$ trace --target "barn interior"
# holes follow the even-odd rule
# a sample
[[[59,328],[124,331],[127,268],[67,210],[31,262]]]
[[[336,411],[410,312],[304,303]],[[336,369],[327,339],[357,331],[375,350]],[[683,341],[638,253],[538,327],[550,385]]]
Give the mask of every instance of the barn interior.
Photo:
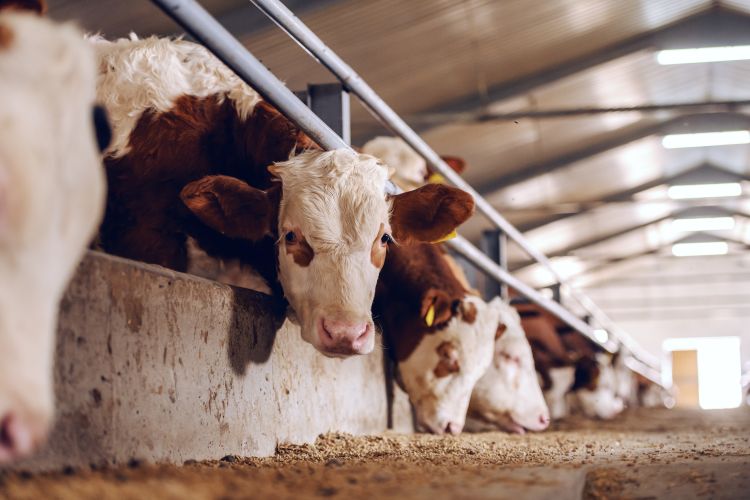
[[[354,393],[363,389],[354,379],[382,367],[382,356],[356,366],[349,361],[322,361],[287,338],[289,325],[273,335],[284,315],[270,301],[245,291],[219,287],[198,279],[100,255],[89,255],[66,298],[60,332],[75,332],[58,342],[58,356],[91,360],[110,340],[81,332],[106,320],[135,335],[142,325],[174,342],[201,341],[206,347],[177,347],[169,374],[156,367],[164,340],[131,337],[113,340],[123,349],[158,352],[141,363],[112,362],[108,373],[137,371],[106,393],[102,366],[70,368],[72,388],[57,380],[58,399],[77,403],[59,414],[70,421],[57,435],[43,467],[31,462],[0,474],[0,498],[306,498],[311,497],[428,498],[746,498],[750,475],[750,207],[750,0],[287,0],[282,2],[347,63],[438,153],[465,159],[464,179],[550,261],[556,276],[510,238],[502,239],[503,259],[512,275],[584,318],[588,312],[575,296],[589,297],[606,323],[591,318],[591,326],[605,338],[624,336],[665,389],[664,408],[629,408],[610,421],[573,416],[554,423],[548,431],[514,436],[500,432],[438,436],[410,432],[411,416],[404,394],[393,397],[372,381],[366,388],[379,393],[376,403]],[[249,1],[206,0],[199,2],[292,91],[338,80]],[[49,0],[49,18],[74,22],[109,39],[137,35],[181,36],[186,30],[148,0]],[[263,346],[239,356],[226,355],[223,340],[181,336],[172,330],[193,329],[227,328],[230,343],[247,324]],[[351,145],[361,145],[376,136],[393,135],[353,96],[350,111]],[[253,389],[212,391],[205,404],[199,365],[213,350],[218,353],[209,378],[226,383],[218,371],[265,394],[243,407],[232,398],[253,398]],[[458,232],[480,248],[499,236],[493,223],[479,211]],[[179,378],[183,406],[170,410],[137,392],[168,385]],[[485,293],[498,290],[497,282],[459,256],[471,285]],[[164,286],[183,302],[164,322],[157,295]],[[196,306],[230,304],[228,311],[193,320]],[[285,398],[319,397],[281,410]],[[101,389],[118,403],[100,410]],[[139,417],[121,417],[121,406],[140,408]],[[86,438],[87,426],[109,430]],[[121,291],[113,293],[104,282],[118,283]],[[225,439],[245,443],[228,449]],[[87,312],[82,304],[97,304],[95,312]],[[279,413],[258,407],[278,404]],[[559,297],[559,277],[568,285]],[[220,418],[212,405],[225,407]]]

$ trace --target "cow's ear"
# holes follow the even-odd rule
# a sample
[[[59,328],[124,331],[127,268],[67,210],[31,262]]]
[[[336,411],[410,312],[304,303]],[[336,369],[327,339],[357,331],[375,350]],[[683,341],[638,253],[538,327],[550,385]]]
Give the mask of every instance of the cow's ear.
[[[456,188],[437,184],[428,184],[418,189],[400,194],[392,197],[391,229],[396,241],[401,243],[420,242],[437,242],[449,235],[472,215],[474,210],[474,201],[471,195]]]
[[[45,0],[0,0],[0,10],[8,9],[32,11],[42,15],[46,13],[47,9],[47,5]]]
[[[463,173],[466,167],[466,163],[464,159],[458,157],[450,156],[441,156],[442,160],[450,166],[456,173],[461,174]]]
[[[218,175],[204,177],[185,186],[180,193],[181,199],[190,211],[209,227],[226,236],[235,239],[243,239],[255,241],[275,233],[280,192],[280,187],[276,186],[266,191],[257,189],[236,178]]]
[[[429,288],[423,296],[420,308],[420,316],[423,322],[427,327],[431,327],[442,324],[450,320],[453,315],[453,304],[449,296],[441,290],[434,288]]]

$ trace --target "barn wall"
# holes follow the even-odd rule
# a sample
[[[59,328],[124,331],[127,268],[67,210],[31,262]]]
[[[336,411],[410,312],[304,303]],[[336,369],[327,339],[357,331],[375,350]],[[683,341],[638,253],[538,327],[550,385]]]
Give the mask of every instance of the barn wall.
[[[386,429],[388,409],[382,351],[344,360],[326,358],[302,341],[297,327],[284,320],[282,307],[268,296],[101,254],[90,253],[81,266],[62,303],[56,355],[55,382],[58,419],[47,449],[37,458],[19,467],[43,468],[126,462],[132,458],[160,462],[181,462],[187,459],[217,459],[226,455],[265,456],[273,454],[278,443],[310,443],[321,433],[337,431],[355,434],[376,433]],[[394,426],[402,430],[408,429],[412,418],[404,395],[398,394],[400,412],[395,413]]]

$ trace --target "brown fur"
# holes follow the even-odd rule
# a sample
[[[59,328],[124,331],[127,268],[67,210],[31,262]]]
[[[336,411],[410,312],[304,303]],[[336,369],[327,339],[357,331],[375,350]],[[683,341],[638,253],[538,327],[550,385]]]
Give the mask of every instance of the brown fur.
[[[375,267],[379,269],[383,267],[386,258],[387,252],[387,246],[382,244],[381,239],[384,234],[384,225],[385,224],[381,223],[377,238],[374,242],[371,251],[371,261]]]
[[[6,49],[11,46],[14,39],[14,33],[12,29],[0,23],[0,49]]]
[[[436,349],[439,356],[440,360],[434,370],[435,377],[441,378],[460,371],[460,364],[457,359],[456,349],[452,342],[447,341],[440,344]]]
[[[291,243],[287,242],[285,246],[287,254],[291,254],[295,263],[303,267],[309,266],[314,257],[314,251],[310,245],[307,242],[303,236],[299,236],[297,241]]]
[[[455,315],[460,313],[460,305],[467,292],[460,282],[455,276],[444,258],[444,250],[438,245],[422,243],[408,246],[395,244],[390,245],[384,266],[378,281],[374,306],[376,320],[380,323],[391,355],[400,362],[408,358],[424,336],[444,328],[447,322]],[[431,304],[435,306],[435,321],[431,327],[425,324],[425,316]]]
[[[279,190],[270,189],[278,184],[266,169],[271,162],[286,160],[291,151],[314,147],[313,143],[288,120],[266,103],[260,102],[246,122],[241,122],[230,100],[219,101],[219,96],[204,97],[184,96],[177,100],[173,109],[166,113],[144,112],[130,136],[131,152],[120,158],[105,158],[109,189],[105,219],[101,229],[101,243],[105,251],[125,257],[161,265],[180,271],[187,269],[186,236],[192,236],[203,250],[215,257],[236,258],[252,264],[272,286],[279,290],[276,282],[275,211],[270,208],[278,205]],[[242,195],[242,201],[217,203],[217,192]],[[222,234],[209,225],[215,225],[224,230]]]
[[[0,0],[0,10],[10,9],[8,10],[31,11],[41,15],[47,14],[47,3],[43,0]]]
[[[468,324],[472,324],[475,322],[477,314],[477,309],[475,305],[471,303],[463,303],[462,301],[460,308],[461,313],[463,320]]]
[[[435,184],[428,184],[419,189],[401,194],[393,198],[393,211],[391,221],[393,235],[397,242],[406,243],[417,241],[437,241],[449,234],[459,225],[465,221],[474,213],[474,201],[471,195],[451,187]]]
[[[497,340],[501,338],[503,334],[507,331],[507,325],[506,325],[502,323],[498,325],[495,336],[495,340]]]

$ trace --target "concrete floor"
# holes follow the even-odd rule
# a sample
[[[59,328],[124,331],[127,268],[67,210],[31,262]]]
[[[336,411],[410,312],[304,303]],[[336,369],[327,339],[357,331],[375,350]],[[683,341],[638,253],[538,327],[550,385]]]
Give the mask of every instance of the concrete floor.
[[[133,463],[129,467],[92,471],[72,470],[40,475],[9,473],[0,476],[0,498],[118,498],[203,498],[422,498],[426,499],[451,498],[573,499],[584,498],[750,498],[750,408],[726,411],[637,410],[608,423],[574,419],[556,425],[549,432],[520,436],[492,433],[447,437],[389,434],[365,437],[331,434],[320,437],[314,445],[280,446],[275,457],[267,459],[245,459],[232,456],[216,462],[188,462],[181,467]]]

